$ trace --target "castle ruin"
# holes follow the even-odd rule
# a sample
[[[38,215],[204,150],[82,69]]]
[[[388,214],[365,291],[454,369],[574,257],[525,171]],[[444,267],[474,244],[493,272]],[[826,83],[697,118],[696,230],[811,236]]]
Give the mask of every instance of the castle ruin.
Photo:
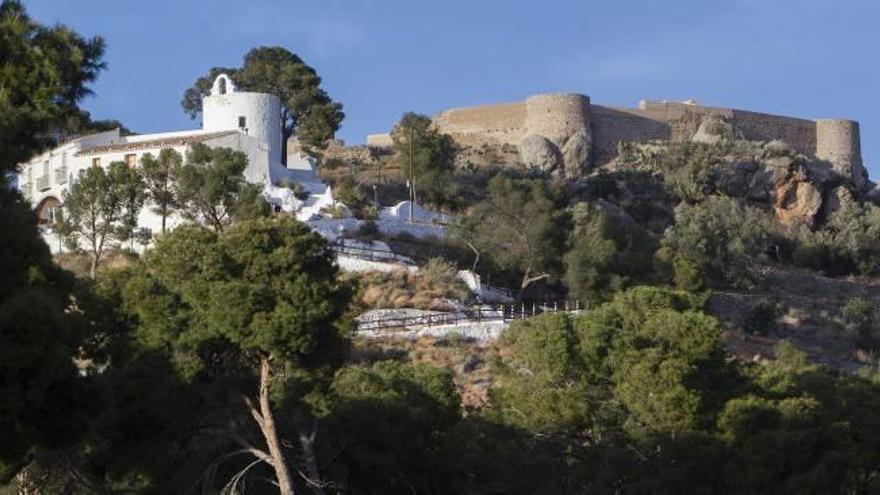
[[[433,120],[439,130],[452,136],[459,145],[466,149],[501,150],[525,166],[534,167],[566,177],[577,177],[594,167],[606,164],[617,157],[619,142],[662,140],[680,141],[700,138],[702,128],[713,121],[722,121],[732,129],[737,138],[754,141],[783,141],[800,154],[830,164],[831,169],[858,188],[867,185],[867,174],[863,166],[860,149],[859,123],[843,119],[813,120],[733,109],[703,106],[692,102],[665,102],[641,101],[637,108],[612,107],[592,104],[589,97],[581,94],[560,93],[535,95],[519,102],[450,109],[435,116]],[[367,145],[372,146],[388,146],[388,134],[368,135]]]

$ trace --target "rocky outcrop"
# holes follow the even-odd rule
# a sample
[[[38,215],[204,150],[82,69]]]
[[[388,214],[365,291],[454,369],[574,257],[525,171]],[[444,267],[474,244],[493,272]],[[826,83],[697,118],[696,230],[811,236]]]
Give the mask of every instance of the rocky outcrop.
[[[566,178],[578,178],[586,174],[589,169],[592,144],[592,138],[585,129],[580,129],[567,139],[561,150]]]
[[[696,132],[691,139],[691,141],[709,144],[713,144],[726,139],[733,139],[735,135],[734,129],[731,123],[719,116],[706,115],[703,119]]]
[[[527,168],[536,169],[544,172],[555,173],[561,170],[564,166],[563,157],[556,145],[546,138],[539,135],[533,135],[528,136],[520,143],[519,148],[520,155],[523,163]]]
[[[776,186],[773,205],[777,218],[783,225],[790,226],[802,225],[812,227],[823,204],[823,196],[821,190],[809,180],[807,173],[804,169],[798,169],[790,174]]]

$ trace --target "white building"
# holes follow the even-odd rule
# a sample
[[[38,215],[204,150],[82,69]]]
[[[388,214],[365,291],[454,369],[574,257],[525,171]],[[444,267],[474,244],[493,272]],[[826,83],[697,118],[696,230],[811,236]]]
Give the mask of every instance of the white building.
[[[248,166],[244,174],[247,181],[264,185],[267,198],[271,201],[279,196],[276,186],[285,180],[301,184],[312,196],[301,204],[295,205],[299,216],[312,217],[320,206],[333,202],[330,190],[316,177],[313,159],[299,155],[288,156],[288,167],[282,164],[282,143],[281,102],[276,95],[238,91],[229,77],[223,74],[216,78],[209,95],[203,98],[202,129],[194,130],[130,136],[121,136],[118,129],[80,137],[64,143],[19,166],[18,187],[36,210],[47,241],[54,252],[60,246],[51,229],[56,209],[61,205],[64,193],[75,180],[79,173],[90,166],[106,166],[115,161],[122,161],[135,168],[144,154],[150,153],[154,156],[167,147],[176,150],[184,156],[193,143],[203,143],[212,147],[228,147],[245,153],[248,158]],[[148,203],[140,214],[138,226],[160,231],[161,219],[152,213]],[[174,226],[180,219],[170,218],[169,225]],[[285,209],[290,210],[289,201]]]

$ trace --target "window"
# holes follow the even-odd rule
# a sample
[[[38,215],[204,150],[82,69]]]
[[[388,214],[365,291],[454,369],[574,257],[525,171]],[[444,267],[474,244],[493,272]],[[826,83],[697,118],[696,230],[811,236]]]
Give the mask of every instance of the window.
[[[67,165],[67,153],[65,152],[63,153],[62,154],[62,167],[66,167]]]
[[[100,157],[94,157],[92,160],[92,166],[96,166],[94,167],[100,166],[101,162],[101,161]]]
[[[49,160],[45,160],[43,164],[43,171],[42,176],[44,177],[48,177],[50,170],[50,164]]]
[[[221,95],[225,95],[227,91],[227,87],[226,78],[222,76],[219,80],[219,92]]]
[[[125,162],[128,167],[131,168],[135,168],[136,166],[136,154],[126,154],[124,158],[125,158]]]
[[[239,116],[238,119],[238,127],[241,129],[245,129],[246,127],[246,117],[244,116]]]

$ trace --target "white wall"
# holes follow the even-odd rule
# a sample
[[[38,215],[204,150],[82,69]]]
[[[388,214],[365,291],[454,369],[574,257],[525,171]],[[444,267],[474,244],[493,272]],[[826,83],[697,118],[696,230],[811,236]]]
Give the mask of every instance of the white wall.
[[[249,135],[238,133],[207,140],[203,143],[211,147],[227,147],[235,150],[244,152],[248,158],[248,165],[244,173],[245,179],[250,182],[259,184],[263,184],[268,181],[272,181],[272,168],[270,165],[270,154],[269,147],[264,143]],[[280,168],[280,161],[278,164]]]
[[[281,101],[277,96],[263,93],[236,92],[223,95],[219,94],[213,94],[203,99],[203,129],[207,131],[217,131],[239,129],[239,117],[245,117],[247,134],[267,144],[269,148],[269,163],[282,163]]]

